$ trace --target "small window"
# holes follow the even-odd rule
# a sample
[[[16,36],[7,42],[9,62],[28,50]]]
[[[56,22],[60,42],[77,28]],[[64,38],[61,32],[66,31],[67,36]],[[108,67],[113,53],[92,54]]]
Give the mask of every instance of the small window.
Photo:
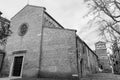
[[[101,64],[100,68],[103,69],[103,66]]]
[[[116,61],[116,64],[118,64],[118,61]]]

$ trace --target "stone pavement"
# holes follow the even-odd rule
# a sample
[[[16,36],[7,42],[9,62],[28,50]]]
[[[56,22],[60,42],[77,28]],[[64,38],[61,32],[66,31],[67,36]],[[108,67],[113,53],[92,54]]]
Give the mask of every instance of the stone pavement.
[[[96,73],[98,74],[93,74],[89,75],[86,77],[79,79],[82,80],[120,80],[120,75],[116,75],[111,73]],[[43,78],[38,79],[34,78],[28,78],[16,79],[4,78],[0,78],[0,80],[78,80],[76,79],[57,79]]]
[[[77,79],[68,79],[56,78],[58,79],[54,78],[0,78],[0,80],[79,80]]]
[[[81,79],[82,80],[120,80],[120,75],[116,75],[111,73],[98,73],[96,74],[88,75],[88,76]]]
[[[0,78],[0,80],[10,80],[10,78]]]

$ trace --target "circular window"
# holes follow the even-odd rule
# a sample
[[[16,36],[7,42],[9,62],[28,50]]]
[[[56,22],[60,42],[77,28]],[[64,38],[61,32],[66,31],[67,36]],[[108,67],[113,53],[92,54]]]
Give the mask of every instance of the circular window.
[[[21,25],[19,29],[19,36],[23,36],[27,33],[28,29],[28,24],[25,23]]]

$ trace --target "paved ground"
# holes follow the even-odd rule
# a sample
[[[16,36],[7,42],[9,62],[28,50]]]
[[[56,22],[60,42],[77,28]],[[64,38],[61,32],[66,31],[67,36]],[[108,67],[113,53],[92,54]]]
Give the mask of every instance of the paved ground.
[[[0,78],[0,80],[11,80],[8,78]]]
[[[98,74],[93,74],[81,79],[82,80],[120,80],[120,75],[115,75],[111,73],[96,73]]]
[[[47,78],[39,78],[41,79],[35,78],[17,78],[19,79],[13,78],[0,78],[0,80],[78,80],[76,79],[59,79]]]
[[[120,75],[115,75],[111,73],[97,73],[97,74],[92,74],[92,75],[89,75],[86,77],[80,79],[80,80],[120,80]],[[45,78],[41,78],[41,79],[35,79],[35,78],[34,79],[31,79],[31,78],[28,79],[28,78],[25,79],[25,78],[24,79],[10,79],[10,78],[0,78],[0,80],[69,80],[69,79],[49,79],[49,78],[47,78],[45,79]],[[74,80],[77,80],[77,79],[74,79]],[[72,80],[73,80],[73,79]]]

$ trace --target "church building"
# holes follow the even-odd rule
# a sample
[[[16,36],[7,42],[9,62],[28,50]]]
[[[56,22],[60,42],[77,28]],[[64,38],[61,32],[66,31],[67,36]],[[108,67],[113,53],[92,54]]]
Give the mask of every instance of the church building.
[[[77,79],[88,74],[94,73],[98,72],[98,56],[88,47],[86,43],[79,38],[76,33],[76,30],[71,29],[67,29],[65,28],[61,25],[53,18],[47,13],[45,8],[43,7],[28,5],[25,6],[25,7],[14,16],[11,18],[11,22],[10,24],[12,32],[12,35],[8,38],[7,43],[5,50],[6,54],[4,59],[3,66],[1,73],[1,76],[6,76],[12,78],[27,78],[27,80],[33,78],[61,78],[70,79],[77,78]]]

